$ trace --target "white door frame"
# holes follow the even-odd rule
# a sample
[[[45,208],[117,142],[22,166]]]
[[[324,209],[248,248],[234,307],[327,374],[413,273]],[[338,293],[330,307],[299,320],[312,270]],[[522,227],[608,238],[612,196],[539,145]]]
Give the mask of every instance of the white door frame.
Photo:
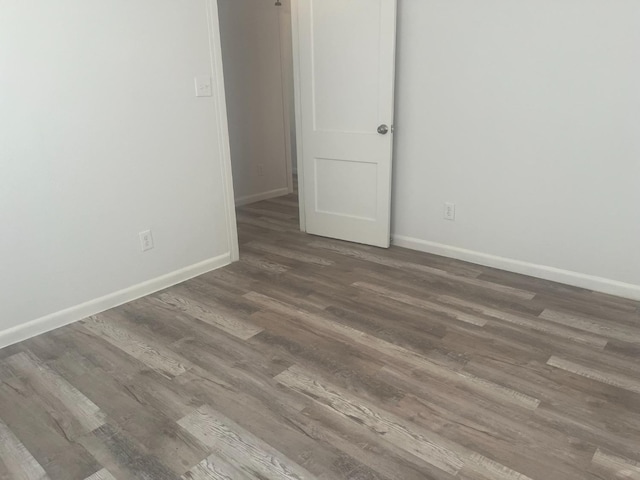
[[[230,260],[234,262],[239,260],[239,254],[238,231],[232,169],[223,67],[221,40],[219,32],[219,20],[217,0],[207,0],[206,4],[208,13],[210,47],[215,106],[219,128],[218,133],[219,154],[221,159],[221,169],[230,254]],[[289,192],[293,192],[292,144],[291,131],[290,99],[288,92],[292,86],[296,92],[298,88],[297,73],[297,12],[294,16],[294,8],[297,7],[296,0],[291,0],[291,27],[296,29],[292,34],[293,64],[293,86],[289,85],[288,76],[283,62],[281,62],[282,68],[284,109],[285,142],[287,183]],[[290,53],[283,48],[284,23],[286,20],[281,13],[279,17],[281,58]],[[300,151],[298,147],[297,154],[297,165],[300,170]],[[295,115],[298,119],[298,103],[296,99],[295,104]],[[296,132],[299,127],[296,120]]]
[[[239,261],[239,246],[232,172],[229,134],[226,103],[222,56],[217,0],[206,0],[208,22],[212,72],[213,90],[218,127],[218,137],[219,153],[221,160],[221,170],[228,236],[230,255],[230,262]]]

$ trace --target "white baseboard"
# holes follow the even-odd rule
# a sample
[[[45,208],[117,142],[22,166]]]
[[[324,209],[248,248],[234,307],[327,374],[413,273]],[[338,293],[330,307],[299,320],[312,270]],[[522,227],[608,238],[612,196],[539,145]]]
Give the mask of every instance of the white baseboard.
[[[141,283],[87,302],[45,316],[26,323],[0,332],[0,349],[8,346],[96,314],[161,290],[229,264],[231,255],[227,253]]]
[[[284,187],[282,188],[243,197],[239,197],[235,199],[235,204],[237,207],[253,203],[260,201],[266,200],[289,194],[290,192],[288,187]]]
[[[394,235],[391,241],[394,245],[433,254],[444,256],[482,265],[553,281],[634,300],[640,300],[640,285],[635,285],[604,278],[532,263],[497,256],[447,245],[399,235]]]

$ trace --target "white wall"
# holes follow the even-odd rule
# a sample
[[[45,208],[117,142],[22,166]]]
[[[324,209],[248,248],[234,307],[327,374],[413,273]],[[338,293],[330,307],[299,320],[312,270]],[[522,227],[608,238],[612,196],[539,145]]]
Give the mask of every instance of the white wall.
[[[226,215],[232,196],[225,194],[223,156],[228,149],[224,112],[219,120],[215,97],[194,98],[194,75],[217,75],[211,53],[219,55],[215,2],[159,0],[39,0],[35,1],[3,0],[0,12],[0,211],[0,346],[139,296],[229,262],[235,239]],[[156,249],[143,254],[140,250],[138,231],[152,228]],[[214,25],[210,36],[208,22]]]
[[[297,147],[295,113],[295,95],[294,78],[292,24],[292,9],[291,0],[281,0],[282,5],[279,9],[281,63],[283,79],[282,87],[285,112],[284,118],[285,136],[285,152],[288,158],[287,160],[293,173],[297,175]],[[290,187],[294,187],[291,183]]]
[[[283,95],[283,87],[286,87],[281,56],[281,25],[288,30],[282,34],[290,34],[290,20],[280,21],[280,15],[290,10],[289,1],[285,0],[282,7],[275,7],[275,1],[253,0],[218,0],[228,115],[235,196],[237,205],[245,204],[289,193],[291,164],[289,142],[289,124],[285,125],[285,110],[288,106]]]
[[[636,0],[521,0],[399,0],[398,69],[393,227],[395,243],[640,299],[640,3]],[[457,221],[442,220],[444,201],[457,203]]]

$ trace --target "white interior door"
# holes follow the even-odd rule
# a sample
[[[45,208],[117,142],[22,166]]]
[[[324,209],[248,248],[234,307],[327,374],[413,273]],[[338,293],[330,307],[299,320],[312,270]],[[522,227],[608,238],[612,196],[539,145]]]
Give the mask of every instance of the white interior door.
[[[297,0],[294,29],[297,28],[297,94],[301,151],[301,201],[305,226],[308,233],[388,248],[390,241],[390,204],[392,164],[396,9],[396,0]]]

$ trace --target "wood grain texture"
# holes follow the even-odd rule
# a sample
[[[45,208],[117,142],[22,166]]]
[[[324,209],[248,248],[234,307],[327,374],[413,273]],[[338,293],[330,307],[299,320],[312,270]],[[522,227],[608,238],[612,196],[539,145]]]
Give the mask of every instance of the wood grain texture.
[[[0,479],[70,480],[168,480],[305,478],[368,480],[612,480],[639,478],[640,398],[640,303],[450,259],[393,247],[387,250],[306,235],[298,230],[295,194],[238,209],[241,261],[79,322],[0,350]]]
[[[571,328],[563,328],[548,322],[542,322],[538,319],[534,318],[529,318],[521,314],[515,314],[501,310],[484,306],[480,304],[449,296],[440,295],[436,298],[440,302],[465,308],[469,310],[477,312],[482,315],[538,331],[598,348],[604,348],[607,344],[607,339],[600,336],[587,334],[582,331]],[[546,318],[541,315],[540,318]],[[574,327],[572,324],[568,327]]]
[[[184,373],[190,367],[174,355],[162,347],[156,347],[150,344],[144,339],[130,331],[124,328],[117,326],[110,322],[102,315],[92,317],[83,323],[84,328],[90,332],[99,336],[120,349],[154,369],[163,373],[174,376]]]
[[[240,471],[231,464],[221,459],[215,455],[211,455],[205,459],[183,475],[180,480],[241,480],[245,479],[258,478],[245,472]]]
[[[281,274],[287,272],[290,268],[286,266],[266,259],[262,256],[249,253],[245,253],[239,261],[243,262],[248,265],[270,273],[277,274]]]
[[[264,217],[257,218],[250,215],[239,212],[237,215],[237,219],[238,225],[246,228],[248,226],[258,227],[259,230],[266,232],[272,231],[273,232],[283,232],[294,231],[296,228]]]
[[[6,468],[9,478],[16,480],[49,480],[48,476],[42,467],[9,428],[0,419],[0,459]]]
[[[352,285],[396,301],[421,308],[425,310],[444,314],[457,320],[479,326],[486,326],[487,320],[481,317],[469,314],[429,301],[418,298],[380,286],[365,282],[356,282]]]
[[[51,480],[64,480],[70,478],[83,479],[100,468],[97,462],[77,443],[79,430],[74,429],[78,423],[67,423],[71,413],[59,403],[52,402],[50,396],[42,398],[24,381],[18,377],[4,376],[0,385],[0,416],[6,425],[47,473]]]
[[[403,364],[411,368],[433,370],[439,368],[434,363],[420,354],[384,340],[378,337],[339,323],[328,321],[325,315],[315,314],[255,292],[249,292],[243,296],[263,307],[284,315],[288,315],[308,324],[312,328],[320,332],[324,331],[336,338],[343,339],[344,341],[358,344],[363,348],[369,349],[372,353]]]
[[[249,339],[263,330],[243,320],[232,314],[222,314],[195,300],[185,296],[180,296],[169,293],[162,293],[157,296],[164,303],[178,309],[192,317],[214,326],[228,333],[244,340]]]
[[[79,423],[79,435],[87,433],[105,424],[105,416],[98,406],[62,377],[40,361],[36,356],[31,353],[21,352],[4,360],[15,372],[24,377],[37,393],[49,403],[53,402],[61,404],[56,413],[63,415],[63,411]],[[73,420],[67,419],[58,420],[69,424]]]
[[[308,375],[308,373],[297,367],[292,367],[275,378],[284,385],[308,395],[332,411],[356,422],[357,426],[363,426],[380,436],[386,441],[396,445],[413,455],[449,474],[455,475],[464,468],[470,472],[489,472],[493,478],[504,480],[528,480],[528,477],[478,453],[468,451],[464,447],[420,426],[410,424],[401,418],[353,396],[343,390]]]
[[[579,330],[599,335],[605,338],[620,340],[626,342],[640,344],[640,328],[634,328],[627,326],[614,325],[601,319],[594,318],[561,312],[550,309],[546,309],[540,314],[540,318]]]
[[[89,477],[88,477],[84,480],[116,480],[111,473],[107,470],[103,468]]]
[[[640,381],[632,378],[627,377],[614,373],[588,367],[553,355],[548,361],[547,364],[587,378],[592,380],[640,394]]]
[[[315,478],[312,474],[274,449],[265,442],[208,406],[203,406],[190,415],[179,420],[178,424],[188,431],[206,445],[217,449],[220,455],[224,455],[228,462],[235,463],[240,471],[255,472],[256,477],[260,477],[298,480]]]
[[[613,478],[619,479],[640,480],[640,463],[632,460],[615,455],[610,454],[598,449],[595,453],[592,461],[594,465],[601,467],[608,471],[609,474],[613,475]]]
[[[140,480],[174,480],[179,476],[167,467],[156,457],[148,452],[143,445],[133,440],[118,429],[107,424],[81,439],[82,445],[108,470],[117,478],[122,478]]]
[[[380,410],[364,402],[357,400],[334,387],[329,386],[310,377],[301,369],[293,367],[275,377],[279,382],[308,396],[320,402],[335,413],[352,420],[396,445],[426,462],[439,468],[445,472],[455,475],[465,464],[457,451],[435,435],[409,425],[390,414],[385,414]]]
[[[534,298],[535,293],[475,278],[480,272],[476,276],[460,275],[453,274],[444,270],[415,262],[399,260],[379,255],[362,250],[362,247],[348,247],[343,244],[339,244],[319,241],[308,244],[311,247],[323,248],[350,257],[385,266],[428,274],[432,276],[443,278],[450,281],[496,291],[522,299],[529,300]]]
[[[446,479],[454,477],[434,468],[430,469],[428,464],[424,463],[418,465],[414,460],[417,458],[394,444],[381,445],[377,438],[377,433],[364,429],[353,428],[353,420],[334,415],[329,411],[315,405],[311,405],[302,411],[302,415],[292,418],[293,423],[308,436],[320,444],[328,444],[338,449],[350,458],[370,468],[366,473],[359,469],[354,473],[353,478],[388,479],[401,478],[405,480],[422,480],[426,478],[436,478],[431,476],[432,472]],[[351,478],[348,472],[337,478]]]
[[[284,213],[275,209],[271,208],[258,208],[251,206],[247,206],[242,208],[243,212],[247,213],[253,216],[264,216],[277,219],[293,221],[296,218],[297,214],[296,212]]]
[[[334,265],[334,261],[326,259],[310,253],[296,251],[295,249],[290,249],[255,241],[244,245],[248,248],[259,251],[269,253],[298,261],[303,263],[307,263],[322,266],[329,266]]]

